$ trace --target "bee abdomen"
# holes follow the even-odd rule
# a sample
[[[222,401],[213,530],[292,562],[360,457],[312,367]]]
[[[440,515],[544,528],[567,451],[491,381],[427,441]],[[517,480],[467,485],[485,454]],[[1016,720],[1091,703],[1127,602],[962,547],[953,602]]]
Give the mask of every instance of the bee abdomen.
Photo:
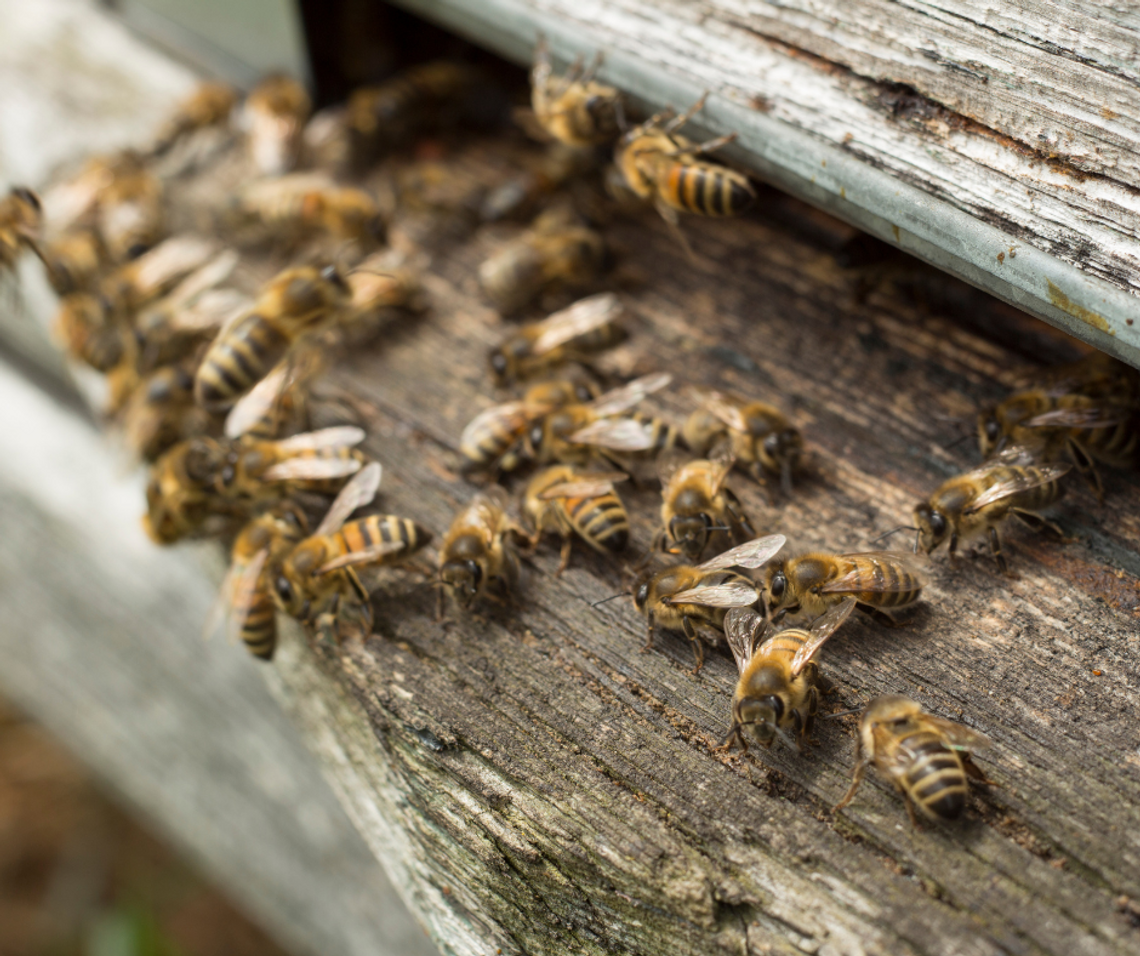
[[[209,410],[224,410],[252,388],[282,358],[289,347],[290,340],[258,314],[252,314],[239,321],[235,327],[214,342],[199,368],[195,383],[195,397],[198,403]]]
[[[374,515],[345,524],[336,536],[341,553],[354,553],[368,550],[380,544],[398,544],[403,546],[381,557],[376,563],[389,563],[400,559],[420,549],[431,540],[431,534],[412,520],[392,515]]]
[[[669,169],[666,181],[665,199],[671,205],[683,210],[708,216],[733,216],[743,212],[754,200],[755,194],[746,177],[728,168],[706,163],[675,163]]]
[[[1110,464],[1126,467],[1140,463],[1140,415],[1134,415],[1113,426],[1095,429],[1086,429],[1080,435],[1079,440],[1088,447],[1092,454]]]
[[[954,751],[946,747],[938,737],[928,732],[920,732],[904,739],[901,743],[913,754],[904,778],[907,793],[925,814],[933,818],[952,820],[960,816],[965,807],[968,784],[960,759]]]
[[[623,551],[629,540],[629,523],[626,511],[618,497],[612,493],[593,498],[570,499],[566,503],[567,513],[583,538],[591,544],[612,552]]]
[[[246,615],[241,627],[240,636],[250,653],[261,660],[270,660],[273,656],[276,644],[276,609],[272,597],[265,588],[266,573],[262,572],[255,581],[245,587],[249,589],[235,595],[234,604],[246,608]]]
[[[922,588],[922,582],[918,577],[904,568],[890,561],[874,560],[863,560],[858,565],[860,586],[865,589],[855,594],[856,599],[862,603],[882,608],[901,607],[912,603],[919,598]]]

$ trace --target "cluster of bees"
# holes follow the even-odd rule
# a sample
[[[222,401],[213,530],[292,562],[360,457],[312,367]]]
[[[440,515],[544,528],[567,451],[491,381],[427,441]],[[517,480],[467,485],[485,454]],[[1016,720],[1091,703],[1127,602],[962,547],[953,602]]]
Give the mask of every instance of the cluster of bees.
[[[10,269],[25,248],[38,254],[61,301],[54,331],[70,357],[107,377],[107,415],[150,469],[145,527],[157,543],[214,535],[232,540],[230,567],[206,630],[223,627],[264,661],[274,656],[278,611],[335,641],[372,633],[372,603],[364,573],[397,566],[430,574],[438,588],[441,620],[448,596],[459,609],[508,600],[519,579],[521,554],[551,532],[561,537],[561,575],[577,538],[599,553],[617,555],[630,543],[630,521],[618,487],[661,481],[660,527],[627,592],[647,623],[647,649],[658,627],[684,632],[702,669],[705,643],[727,642],[739,671],[725,748],[786,742],[805,750],[826,684],[816,661],[821,648],[856,609],[886,625],[921,598],[926,580],[913,555],[893,551],[780,557],[784,535],[759,535],[727,480],[735,468],[779,494],[789,495],[805,449],[801,433],[772,404],[715,390],[693,390],[696,407],[680,429],[635,407],[672,381],[664,372],[603,388],[593,361],[628,336],[621,297],[601,291],[513,331],[489,356],[495,386],[520,388],[519,397],[493,405],[469,423],[458,442],[466,474],[484,483],[443,535],[434,569],[415,563],[434,535],[409,517],[379,513],[349,520],[374,500],[382,470],[358,449],[366,434],[356,422],[312,429],[314,383],[335,350],[421,307],[417,270],[383,246],[396,221],[366,174],[385,153],[422,133],[427,117],[462,111],[481,78],[463,63],[422,65],[314,115],[305,89],[286,77],[269,77],[240,104],[233,89],[207,82],[164,125],[149,148],[96,159],[44,197],[17,187],[0,204],[0,266]],[[1010,516],[1039,529],[1055,528],[1039,512],[1060,498],[1064,476],[1075,468],[1102,495],[1096,463],[1132,467],[1140,461],[1140,374],[1099,354],[1056,372],[978,416],[978,435],[985,464],[946,482],[914,509],[915,554],[985,538],[1005,572],[998,527]],[[553,145],[537,172],[504,184],[484,199],[479,215],[488,222],[526,210],[596,166],[599,150],[614,146],[610,192],[654,205],[683,243],[678,213],[723,217],[744,211],[756,196],[747,176],[703,157],[733,137],[697,144],[678,133],[704,103],[628,126],[619,93],[579,63],[557,76],[541,42],[532,73],[532,121]],[[990,741],[901,697],[885,696],[863,708],[849,804],[870,762],[899,787],[911,818],[951,819],[963,812],[969,778],[986,781],[969,756]],[[577,290],[599,281],[607,254],[603,236],[570,207],[552,204],[478,269],[482,289],[504,314],[535,305],[549,290]],[[173,230],[164,205],[166,181],[229,163],[230,197],[197,233]],[[260,243],[292,256],[294,264],[270,277],[250,279],[232,246]],[[532,466],[516,521],[503,481]],[[439,201],[429,190],[403,197],[418,212]]]

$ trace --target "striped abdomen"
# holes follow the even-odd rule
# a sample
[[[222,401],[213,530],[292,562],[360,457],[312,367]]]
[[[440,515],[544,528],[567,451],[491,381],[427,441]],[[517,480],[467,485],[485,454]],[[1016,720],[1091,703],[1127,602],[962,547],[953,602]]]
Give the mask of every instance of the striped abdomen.
[[[1074,429],[1071,436],[1087,449],[1091,456],[1110,465],[1121,467],[1128,467],[1140,464],[1140,413],[1132,413],[1115,425],[1097,428]]]
[[[563,499],[562,505],[573,527],[582,538],[597,550],[616,552],[624,550],[629,540],[629,520],[623,504],[615,492],[611,491],[591,497],[575,497]]]
[[[1045,508],[1058,501],[1064,492],[1059,479],[1054,479],[1011,495],[1006,501],[1009,507],[1033,511]],[[990,473],[990,479],[992,483],[1023,476],[1031,479],[1041,474],[1041,469],[1035,466],[1011,466],[997,469]]]
[[[277,637],[276,620],[276,607],[269,588],[268,571],[264,568],[256,581],[240,586],[238,592],[234,596],[234,604],[245,609],[245,617],[241,627],[240,634],[242,640],[252,655],[264,660],[271,660],[275,650]]]
[[[752,204],[756,196],[746,177],[735,171],[713,163],[699,162],[674,162],[669,165],[659,191],[661,197],[670,207],[707,216],[737,216]]]
[[[385,554],[372,563],[384,564],[397,562],[423,547],[431,540],[431,534],[413,521],[393,515],[373,515],[346,524],[331,536],[331,545],[326,552],[329,557],[366,551],[380,544],[395,543],[402,545],[400,549]]]
[[[954,820],[964,811],[968,786],[961,759],[957,752],[946,746],[939,734],[926,730],[918,730],[898,740],[898,746],[905,759],[904,768],[899,781],[901,788],[925,815],[932,819]]]
[[[293,341],[258,313],[252,313],[243,317],[229,330],[216,339],[206,354],[198,370],[195,385],[195,398],[199,405],[211,411],[224,411],[250,390],[282,359]]]
[[[920,597],[923,583],[919,577],[901,564],[884,558],[864,556],[848,559],[840,574],[855,571],[856,579],[849,594],[861,603],[881,608],[896,608],[911,604]]]

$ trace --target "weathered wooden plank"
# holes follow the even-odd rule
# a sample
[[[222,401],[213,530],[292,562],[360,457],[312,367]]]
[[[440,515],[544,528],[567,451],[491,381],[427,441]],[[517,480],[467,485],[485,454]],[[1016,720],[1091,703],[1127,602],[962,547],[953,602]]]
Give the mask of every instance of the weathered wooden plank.
[[[520,62],[529,61],[537,32],[546,33],[556,53],[566,58],[605,52],[601,76],[653,106],[689,104],[705,90],[713,91],[699,124],[712,132],[739,131],[734,157],[773,183],[1115,355],[1140,364],[1140,308],[1135,297],[1140,263],[1140,203],[1132,179],[1089,175],[1041,151],[1010,140],[935,102],[862,76],[830,60],[805,53],[743,27],[717,4],[492,0],[471,4],[442,0],[401,0],[400,5],[447,25]]]

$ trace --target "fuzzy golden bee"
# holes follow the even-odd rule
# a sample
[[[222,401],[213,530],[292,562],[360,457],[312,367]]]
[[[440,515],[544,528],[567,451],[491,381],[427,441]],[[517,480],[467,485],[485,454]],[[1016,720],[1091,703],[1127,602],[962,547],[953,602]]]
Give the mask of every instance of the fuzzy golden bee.
[[[848,598],[855,598],[858,608],[880,622],[893,626],[897,623],[886,611],[908,607],[920,599],[926,579],[910,556],[896,552],[876,551],[863,553],[835,554],[816,552],[789,558],[774,563],[765,568],[764,591],[769,614],[777,621],[787,614],[801,615],[808,619],[817,617]]]
[[[734,567],[759,568],[779,552],[786,540],[785,536],[776,534],[746,542],[699,565],[679,564],[644,576],[634,590],[634,606],[647,620],[646,649],[651,649],[656,626],[682,631],[692,643],[696,660],[694,673],[698,673],[705,662],[701,637],[713,644],[719,643],[724,630],[725,615],[730,608],[754,606],[761,598],[761,592],[753,580],[730,569]]]
[[[221,331],[204,357],[197,373],[195,395],[201,406],[213,411],[224,411],[250,390],[276,366],[302,338],[316,333],[345,309],[351,301],[352,290],[335,267],[303,266],[284,270],[262,289],[249,312]]]
[[[755,200],[756,194],[747,177],[725,166],[696,158],[722,147],[734,139],[736,134],[730,134],[697,145],[676,132],[704,107],[704,96],[682,115],[673,116],[671,110],[659,113],[626,133],[618,143],[615,162],[630,190],[642,199],[652,201],[663,218],[674,226],[678,223],[678,211],[710,216],[733,216],[745,211]]]
[[[270,179],[258,180],[245,187],[235,201],[232,216],[235,221],[255,227],[260,236],[270,236],[276,242],[283,240],[299,241],[308,236],[325,235],[335,240],[371,246],[385,239],[385,220],[376,199],[364,189],[339,185],[322,173],[301,172]]]
[[[697,561],[709,545],[719,540],[737,541],[755,537],[755,531],[740,502],[725,482],[735,462],[730,452],[723,451],[712,459],[686,460],[683,452],[676,450],[662,456],[659,461],[658,474],[662,484],[661,529],[656,536],[654,545],[672,554],[681,554],[686,561]]]
[[[730,448],[737,465],[748,472],[762,485],[766,474],[778,479],[785,494],[791,494],[793,475],[799,465],[803,451],[803,436],[776,407],[759,401],[748,401],[724,392],[710,390],[699,392],[703,404],[688,417],[681,431],[687,446],[697,454],[708,456],[714,449],[725,445]]]
[[[179,103],[170,117],[164,122],[156,136],[152,151],[155,156],[163,155],[177,144],[197,131],[225,124],[229,119],[238,98],[236,90],[228,84],[215,81],[202,81],[189,96]]]
[[[193,361],[161,366],[141,379],[124,405],[120,423],[128,447],[142,460],[152,462],[177,443],[196,436],[215,436],[221,432],[221,419],[198,406],[193,397]]]
[[[823,645],[849,617],[856,603],[849,597],[813,621],[809,628],[771,631],[763,617],[750,608],[733,608],[727,612],[724,622],[725,636],[738,668],[739,676],[732,703],[732,726],[721,749],[730,749],[735,743],[747,752],[749,740],[769,749],[778,736],[789,743],[793,740],[801,753],[805,752],[818,710],[821,682],[815,658]]]
[[[523,325],[490,353],[490,364],[497,384],[501,386],[541,374],[561,365],[573,362],[584,364],[594,355],[620,342],[626,334],[619,322],[625,311],[620,299],[612,293],[602,293],[582,299],[541,321]]]
[[[357,571],[365,567],[390,566],[404,561],[431,541],[431,533],[410,519],[389,515],[374,515],[347,522],[352,512],[372,501],[381,480],[381,467],[374,462],[361,470],[337,497],[314,533],[298,543],[286,554],[278,568],[272,570],[274,597],[280,609],[300,621],[318,626],[322,633],[332,631],[339,637],[345,634],[365,635],[371,632],[373,620],[369,593]]]
[[[43,244],[43,259],[49,283],[58,295],[65,296],[73,293],[94,291],[100,278],[111,262],[99,233],[92,227],[76,227],[61,234]]]
[[[111,262],[122,263],[136,258],[156,245],[166,233],[165,193],[162,182],[136,154],[125,154],[115,168],[115,172],[106,185],[99,191],[94,222]]]
[[[613,486],[627,477],[624,473],[597,473],[579,472],[570,466],[554,466],[537,473],[528,484],[523,496],[523,510],[534,528],[530,544],[535,548],[545,531],[555,531],[563,538],[560,563],[556,573],[560,575],[568,567],[574,535],[578,536],[597,552],[615,554],[625,549],[629,539],[629,520],[625,507]]]
[[[461,608],[470,609],[475,602],[484,598],[503,603],[517,586],[520,571],[516,543],[526,537],[509,516],[507,493],[499,486],[494,486],[476,495],[452,522],[439,553],[439,593],[438,616],[443,617],[444,591],[450,593]]]
[[[490,300],[504,314],[515,313],[529,306],[544,292],[554,289],[579,289],[592,283],[599,277],[606,263],[606,244],[601,234],[588,226],[568,207],[557,207],[541,214],[523,234],[505,244],[481,264],[478,271],[479,282]]]
[[[281,74],[273,74],[260,81],[249,94],[244,105],[243,120],[246,131],[249,156],[257,172],[264,176],[279,176],[292,170],[297,166],[301,153],[303,128],[311,113],[311,100],[305,88],[294,78]]]
[[[535,118],[544,131],[559,142],[575,147],[588,147],[612,142],[619,134],[622,119],[621,98],[618,90],[595,81],[594,76],[600,63],[600,56],[585,70],[580,58],[564,76],[554,76],[548,43],[540,37],[531,74],[532,106]]]
[[[991,747],[991,741],[984,735],[961,724],[925,713],[916,701],[898,695],[884,695],[870,701],[861,716],[853,780],[850,789],[833,810],[838,811],[850,803],[861,785],[868,765],[872,763],[882,775],[893,783],[902,795],[912,825],[918,827],[917,810],[930,821],[953,820],[960,817],[966,805],[969,778],[981,783],[992,784],[972,761],[971,752]]]
[[[1014,516],[1036,530],[1050,529],[1063,538],[1061,531],[1036,513],[1059,500],[1063,492],[1060,480],[1071,468],[1066,464],[1037,464],[1018,446],[1005,450],[993,460],[976,469],[947,480],[925,501],[916,506],[914,513],[917,535],[915,549],[928,554],[947,541],[950,555],[956,555],[959,544],[984,535],[988,537],[992,553],[1001,571],[1008,574],[1008,567],[1002,553],[998,527],[1007,517]]]
[[[12,270],[24,251],[29,250],[39,255],[43,217],[42,205],[38,196],[31,190],[24,187],[13,187],[0,201],[0,274]]]

